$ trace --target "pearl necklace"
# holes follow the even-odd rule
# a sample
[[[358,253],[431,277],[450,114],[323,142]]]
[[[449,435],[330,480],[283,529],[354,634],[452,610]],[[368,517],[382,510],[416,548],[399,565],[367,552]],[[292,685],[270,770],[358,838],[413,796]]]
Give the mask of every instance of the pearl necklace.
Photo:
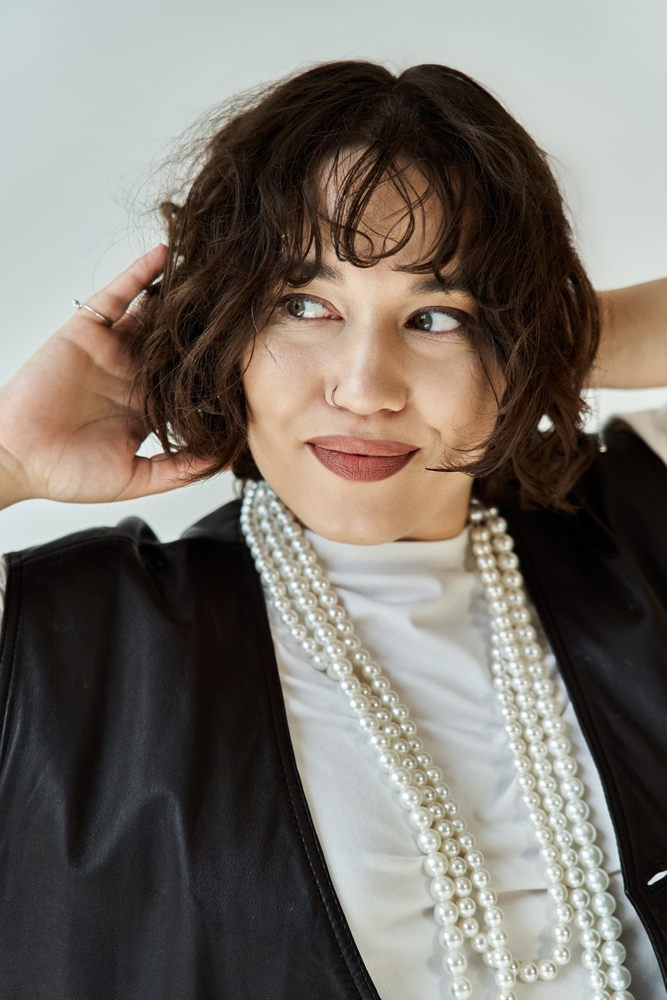
[[[495,508],[485,509],[474,500],[470,516],[472,545],[490,615],[493,683],[500,705],[513,762],[546,873],[555,916],[551,957],[519,962],[508,948],[503,919],[485,862],[440,770],[425,751],[410,713],[358,637],[300,525],[266,483],[246,483],[240,523],[269,600],[293,639],[317,669],[336,681],[401,806],[406,812],[429,877],[445,970],[451,975],[449,990],[453,1000],[468,1000],[473,995],[463,948],[466,942],[494,974],[498,1000],[515,1000],[514,984],[555,980],[559,966],[569,963],[573,923],[580,933],[581,957],[594,1000],[632,1000],[619,919],[613,915],[617,902],[607,890],[609,882],[581,782],[551,681],[529,612],[518,561],[506,523]]]

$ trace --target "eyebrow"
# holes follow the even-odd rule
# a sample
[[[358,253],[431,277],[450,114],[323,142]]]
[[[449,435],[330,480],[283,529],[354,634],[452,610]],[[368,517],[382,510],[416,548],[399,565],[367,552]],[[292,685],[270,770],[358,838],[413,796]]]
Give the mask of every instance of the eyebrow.
[[[431,275],[420,277],[412,283],[412,292],[419,293],[457,292],[470,295],[468,289],[459,281],[453,279],[449,279],[445,275],[441,280],[431,273]]]
[[[455,292],[469,295],[469,291],[461,282],[444,276],[441,280],[432,274],[420,276],[411,284],[411,291],[416,294],[442,293]],[[306,284],[318,278],[337,284],[343,283],[343,277],[339,269],[322,263],[317,270],[312,264],[310,268],[305,264],[306,270],[303,276]],[[396,273],[410,273],[406,267],[395,268]]]

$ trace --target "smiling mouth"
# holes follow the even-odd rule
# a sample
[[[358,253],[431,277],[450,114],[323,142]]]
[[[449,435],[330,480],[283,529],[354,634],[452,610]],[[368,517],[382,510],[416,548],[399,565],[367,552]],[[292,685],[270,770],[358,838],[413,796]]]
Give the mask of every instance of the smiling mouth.
[[[419,448],[404,443],[388,440],[370,440],[335,435],[324,437],[314,438],[306,442],[311,452],[325,468],[344,479],[365,482],[375,482],[391,477],[407,465]]]

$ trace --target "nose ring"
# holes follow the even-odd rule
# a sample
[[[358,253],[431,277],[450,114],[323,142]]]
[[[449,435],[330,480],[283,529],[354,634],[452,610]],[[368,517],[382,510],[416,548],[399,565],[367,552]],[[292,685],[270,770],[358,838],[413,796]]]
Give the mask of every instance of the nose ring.
[[[335,386],[331,393],[330,397],[330,401],[332,405],[336,408],[344,408],[338,405],[340,404],[336,404],[334,398],[334,394],[338,387],[338,386],[339,385]]]

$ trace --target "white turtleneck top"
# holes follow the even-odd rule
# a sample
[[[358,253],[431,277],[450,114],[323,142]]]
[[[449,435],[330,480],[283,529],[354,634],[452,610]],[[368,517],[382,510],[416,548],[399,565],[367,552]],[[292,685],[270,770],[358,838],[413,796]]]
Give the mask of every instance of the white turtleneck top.
[[[484,857],[503,910],[511,949],[521,961],[549,955],[551,907],[532,829],[520,796],[490,672],[488,650],[488,621],[481,591],[468,552],[468,531],[453,539],[427,542],[396,542],[373,546],[346,545],[309,532],[308,536],[338,592],[365,646],[380,664],[416,722],[427,751],[440,766]],[[291,736],[301,779],[334,885],[362,958],[382,1000],[445,1000],[450,976],[444,972],[427,876],[406,819],[335,684],[312,667],[270,608],[269,615]],[[643,927],[624,896],[615,839],[597,772],[551,656],[552,671],[591,810],[622,920],[635,1000],[656,1000],[665,994],[657,962]],[[578,932],[573,927],[574,957],[553,982],[516,986],[517,1000],[589,1000],[592,994],[579,961]],[[659,411],[626,418],[662,458],[667,462],[667,414]],[[478,956],[471,957],[466,974],[473,982],[475,1000],[496,1000],[493,975]],[[4,559],[0,564],[0,603],[4,589]]]

